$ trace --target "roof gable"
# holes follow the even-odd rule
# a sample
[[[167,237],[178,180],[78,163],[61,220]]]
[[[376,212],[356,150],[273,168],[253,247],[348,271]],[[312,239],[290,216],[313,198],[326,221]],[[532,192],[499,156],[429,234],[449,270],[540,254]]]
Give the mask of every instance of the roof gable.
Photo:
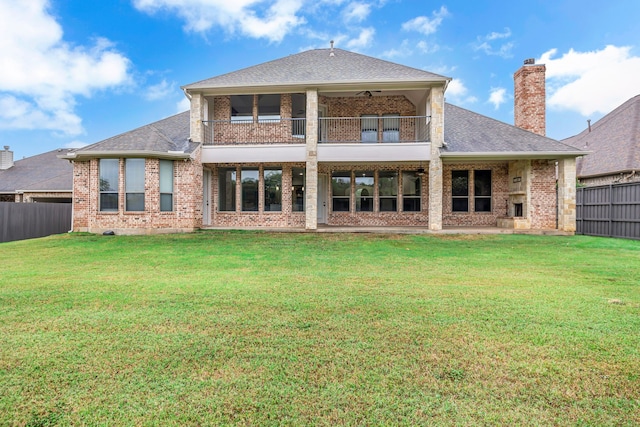
[[[591,125],[591,131],[587,129],[577,135],[563,140],[566,144],[582,149],[588,150],[593,153],[579,160],[577,167],[577,173],[579,177],[606,175],[635,170],[640,170],[640,95],[636,95],[618,107],[595,123]]]
[[[195,89],[298,85],[318,85],[331,83],[402,82],[439,82],[444,83],[450,79],[440,75],[360,54],[340,49],[317,49],[306,51],[229,73],[207,79],[184,86],[183,89]]]

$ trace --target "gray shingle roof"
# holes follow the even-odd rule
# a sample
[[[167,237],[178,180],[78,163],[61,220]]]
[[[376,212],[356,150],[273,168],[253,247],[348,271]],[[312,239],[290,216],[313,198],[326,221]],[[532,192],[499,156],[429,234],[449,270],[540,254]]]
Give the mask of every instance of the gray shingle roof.
[[[88,146],[75,150],[76,156],[88,156],[94,153],[104,153],[125,154],[129,152],[147,152],[160,153],[177,152],[192,153],[199,144],[188,141],[190,133],[189,126],[189,111],[181,113],[104,140]]]
[[[640,95],[636,95],[599,120],[591,126],[591,133],[587,128],[581,133],[562,141],[572,146],[593,152],[591,154],[578,160],[577,173],[579,177],[605,175],[636,170],[640,170]]]
[[[447,82],[449,78],[425,71],[386,61],[360,54],[339,49],[334,49],[334,56],[330,56],[330,49],[317,49],[303,52],[190,84],[182,87],[186,89],[222,88],[288,85],[299,85],[338,83],[409,82]]]
[[[441,150],[443,156],[458,153],[500,153],[529,154],[533,155],[545,153],[555,153],[567,155],[579,152],[580,150],[553,139],[539,135],[471,111],[447,103],[445,104],[444,137],[446,145]]]
[[[31,191],[72,191],[73,172],[73,168],[69,161],[59,159],[57,156],[71,151],[71,149],[58,149],[19,160],[14,161],[14,166],[5,170],[0,170],[0,192]]]

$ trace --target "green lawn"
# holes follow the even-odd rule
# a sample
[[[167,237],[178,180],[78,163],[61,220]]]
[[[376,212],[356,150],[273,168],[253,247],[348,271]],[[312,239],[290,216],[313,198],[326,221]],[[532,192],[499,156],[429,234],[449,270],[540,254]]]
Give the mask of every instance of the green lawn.
[[[100,236],[76,234],[0,244],[0,425],[337,425],[640,425],[640,242],[589,237],[376,235],[233,232],[202,232],[193,234],[160,236]]]

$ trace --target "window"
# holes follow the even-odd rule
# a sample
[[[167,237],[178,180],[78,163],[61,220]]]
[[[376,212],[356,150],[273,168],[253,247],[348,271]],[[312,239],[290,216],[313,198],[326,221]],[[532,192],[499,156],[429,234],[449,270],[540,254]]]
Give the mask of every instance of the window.
[[[469,200],[469,178],[467,170],[454,170],[452,173],[452,212],[468,212],[469,210],[468,204]]]
[[[264,121],[271,122],[280,120],[280,106],[281,96],[278,94],[265,94],[263,95],[258,95],[258,121]]]
[[[398,172],[379,172],[378,179],[379,203],[379,211],[384,212],[397,212],[398,179]]]
[[[292,212],[304,212],[305,194],[305,169],[301,168],[292,168]]]
[[[474,212],[491,212],[491,170],[474,170]]]
[[[282,169],[264,169],[264,211],[282,211]]]
[[[403,194],[403,212],[419,212],[421,209],[421,183],[420,178],[417,174],[417,172],[403,172],[402,178]]]
[[[231,121],[246,121],[253,122],[253,95],[231,95]]]
[[[119,195],[118,191],[119,179],[119,159],[99,159],[99,179],[100,201],[100,211],[118,211],[118,201]]]
[[[374,176],[373,172],[367,171],[366,172],[356,171],[355,174],[355,184],[356,188],[355,191],[356,211],[361,212],[373,211],[374,181]]]
[[[350,209],[351,183],[351,173],[348,171],[344,171],[340,172],[332,172],[332,204],[334,212],[348,212]]]
[[[241,201],[242,211],[258,211],[259,202],[258,202],[259,172],[257,168],[243,168],[241,171]]]
[[[173,211],[173,197],[174,175],[174,163],[170,160],[160,160],[159,168],[160,188],[160,211],[165,212]]]
[[[399,142],[400,138],[400,119],[398,114],[383,114],[383,142]]]
[[[362,115],[361,120],[361,138],[362,142],[377,142],[378,136],[378,115]]]
[[[297,93],[291,94],[292,100],[292,133],[293,137],[298,138],[304,138],[306,133],[306,124],[304,119],[306,118],[306,98],[305,94]]]
[[[145,159],[125,159],[125,211],[144,211],[145,199]]]
[[[236,211],[236,168],[220,168],[218,177],[219,197],[219,211]]]

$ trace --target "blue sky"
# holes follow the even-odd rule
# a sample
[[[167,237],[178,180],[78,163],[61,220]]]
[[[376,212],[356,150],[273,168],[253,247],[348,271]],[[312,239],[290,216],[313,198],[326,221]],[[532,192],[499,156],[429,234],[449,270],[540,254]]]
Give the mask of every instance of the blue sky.
[[[547,65],[547,135],[559,140],[584,130],[588,118],[594,122],[640,91],[640,2],[636,0],[613,0],[606,2],[587,0],[472,1],[466,0],[431,1],[357,0],[110,0],[0,0],[0,146],[10,145],[16,159],[63,147],[75,147],[90,144],[185,110],[189,107],[179,86],[312,48],[327,48],[331,39],[338,47],[452,77],[446,96],[447,101],[508,123],[513,123],[513,74],[528,57]]]

